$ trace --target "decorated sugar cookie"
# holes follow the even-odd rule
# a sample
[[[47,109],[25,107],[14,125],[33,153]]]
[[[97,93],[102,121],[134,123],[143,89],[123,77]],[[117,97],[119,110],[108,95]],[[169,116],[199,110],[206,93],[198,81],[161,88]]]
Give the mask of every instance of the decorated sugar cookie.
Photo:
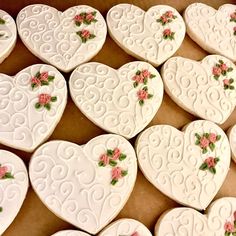
[[[129,139],[133,137],[143,129],[154,117],[161,104],[163,96],[163,84],[160,76],[156,69],[148,63],[139,61],[136,61],[125,64],[117,70],[103,64],[94,62],[81,65],[71,75],[69,83],[71,97],[80,110],[94,123],[110,133],[115,133],[123,136]]]
[[[163,213],[157,222],[155,229],[155,235],[158,236],[170,235],[179,236],[185,235],[194,236],[236,236],[236,198],[229,197],[225,197],[217,200],[212,203],[207,210],[204,215],[193,209],[184,207],[180,208],[176,208]]]
[[[226,135],[221,128],[212,122],[203,120],[198,120],[190,123],[184,128],[182,132],[172,126],[166,125],[156,125],[149,128],[142,132],[136,142],[136,150],[140,168],[147,179],[164,194],[181,204],[202,210],[208,206],[220,188],[224,181],[228,172],[230,163],[230,146]]]
[[[205,4],[201,3],[194,3],[187,7],[184,13],[184,17],[187,29],[187,32],[191,39],[201,46],[205,50],[213,54],[219,54],[229,58],[233,61],[236,61],[236,53],[235,49],[236,39],[236,5],[230,4],[224,4],[217,10]]]
[[[236,161],[236,125],[234,125],[228,130],[227,134],[228,136],[231,149],[231,156],[235,163]]]
[[[73,230],[62,230],[64,231],[60,231],[52,235],[53,236],[88,236],[90,235],[81,231]]]
[[[33,5],[29,5],[20,11],[17,17],[17,25],[19,34],[23,42],[31,52],[42,60],[53,65],[62,71],[69,72],[79,65],[92,59],[101,49],[105,41],[107,30],[106,24],[104,18],[98,10],[89,6],[83,5],[76,6],[69,8],[63,12],[61,12],[54,8],[43,4],[37,4]]]
[[[112,223],[103,230],[98,236],[141,236],[152,236],[152,235],[145,225],[138,221],[133,219],[124,218],[116,221]]]
[[[181,16],[176,9],[166,5],[157,5],[149,8],[147,12],[136,6],[129,4],[118,4],[110,9],[107,14],[107,23],[110,35],[119,46],[129,54],[141,60],[147,61],[156,67],[161,64],[175,53],[181,45],[185,35],[185,24]]]
[[[7,58],[13,49],[15,45],[17,38],[17,34],[16,25],[14,19],[6,12],[2,10],[0,10],[0,63]]]
[[[64,141],[53,141],[46,143],[36,150],[31,159],[29,170],[31,184],[41,200],[51,211],[64,220],[75,226],[92,234],[96,234],[112,220],[122,209],[131,194],[136,179],[137,169],[136,155],[132,146],[125,138],[117,135],[108,134],[96,137],[83,146]]]
[[[4,74],[0,74],[0,143],[18,149],[31,152],[40,144],[48,138],[54,130],[60,119],[66,106],[67,98],[67,92],[66,81],[60,72],[52,66],[42,64],[38,64],[27,67],[13,77]]]
[[[18,213],[22,205],[27,193],[28,187],[28,175],[27,170],[23,162],[19,157],[12,153],[4,150],[0,150],[0,234],[2,234],[9,226],[13,221]]]
[[[236,67],[231,61],[224,57],[216,55],[211,55],[206,57],[200,62],[180,57],[171,57],[163,66],[161,72],[166,91],[173,100],[180,106],[187,111],[197,116],[220,124],[224,123],[234,110],[236,103]]]

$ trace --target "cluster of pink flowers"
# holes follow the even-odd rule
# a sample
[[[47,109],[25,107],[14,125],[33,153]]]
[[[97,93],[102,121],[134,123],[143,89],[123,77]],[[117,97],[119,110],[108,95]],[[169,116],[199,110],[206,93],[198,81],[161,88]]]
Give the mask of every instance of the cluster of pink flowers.
[[[117,167],[118,161],[124,161],[122,160],[126,159],[126,155],[122,153],[121,152],[119,148],[116,148],[112,150],[110,149],[108,149],[106,153],[101,155],[99,159],[99,163],[97,164],[101,167],[104,167],[108,165],[112,166],[111,175],[112,179],[111,184],[114,185],[118,182],[118,180],[127,175],[129,171],[125,170],[121,170],[123,169],[119,167]]]
[[[92,12],[87,12],[89,13],[83,12],[75,16],[74,19],[76,25],[79,26],[83,23],[87,25],[90,25],[93,21],[94,23],[98,21],[95,19],[96,15],[96,13],[98,12],[94,11]]]
[[[148,93],[148,88],[146,85],[145,87],[141,89],[137,92],[138,100],[139,98],[139,103],[141,106],[144,105],[144,101],[153,97],[153,95]]]
[[[44,85],[49,85],[49,82],[53,81],[55,78],[54,76],[50,76],[48,73],[49,72],[41,72],[43,73],[37,72],[35,76],[31,78],[31,86],[33,90],[36,86],[37,87]]]
[[[233,69],[232,67],[228,67],[223,61],[224,60],[219,60],[219,63],[216,63],[212,70],[212,74],[213,74],[215,79],[218,80],[221,75],[226,76],[229,71],[230,73]]]
[[[157,76],[153,74],[152,74],[146,69],[142,70],[143,71],[138,70],[135,74],[135,76],[131,79],[134,80],[133,86],[136,87],[141,83],[145,84],[146,85],[148,81],[148,79],[151,79]]]
[[[230,78],[231,79],[225,79],[223,80],[224,88],[226,91],[228,89],[233,90],[235,88],[234,85],[231,85],[234,83],[234,79]]]
[[[11,179],[15,177],[9,172],[9,171],[7,166],[1,166],[0,164],[0,179]]]
[[[225,236],[236,235],[236,226],[235,228],[236,224],[236,210],[233,215],[233,223],[229,222],[231,221],[226,221],[224,225],[225,235]]]
[[[51,108],[51,102],[55,102],[57,101],[57,97],[55,96],[52,97],[51,95],[44,93],[40,94],[38,97],[38,101],[35,105],[35,108],[38,109],[42,107],[44,107],[48,110],[52,109]]]
[[[172,11],[167,11],[163,14],[162,15],[159,19],[155,20],[163,25],[167,24],[168,23],[172,22],[172,20],[177,18],[178,17],[174,15]]]
[[[197,133],[195,133],[195,136],[197,139],[195,143],[195,144],[200,146],[202,150],[202,152],[204,155],[207,151],[208,146],[212,152],[213,150],[214,152],[215,147],[215,143],[220,140],[221,136],[222,135],[217,135],[214,133],[205,133],[201,136]]]
[[[163,37],[164,39],[168,39],[173,40],[174,38],[175,32],[172,32],[171,29],[167,28],[169,29],[165,29],[163,32]]]
[[[96,37],[94,34],[90,33],[90,31],[85,29],[82,30],[77,32],[76,34],[80,36],[82,43],[86,43],[89,39],[92,39]]]
[[[208,170],[213,174],[217,173],[216,172],[216,168],[215,167],[217,163],[218,163],[220,159],[219,158],[209,157],[203,162],[203,163],[200,167],[199,169],[202,170]]]

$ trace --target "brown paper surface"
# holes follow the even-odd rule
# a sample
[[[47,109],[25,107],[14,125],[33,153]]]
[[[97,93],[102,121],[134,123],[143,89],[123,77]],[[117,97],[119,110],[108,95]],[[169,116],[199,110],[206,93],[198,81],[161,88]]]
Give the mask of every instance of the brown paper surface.
[[[30,187],[25,201],[19,213],[13,222],[3,235],[8,236],[48,236],[60,230],[67,229],[75,229],[75,227],[57,217],[45,207]],[[142,222],[153,232],[155,223],[160,215],[166,210],[175,207],[179,205],[164,195],[148,182],[139,170],[134,189],[127,203],[116,219],[127,217],[133,218]],[[190,4],[196,1],[191,0],[163,0],[159,1],[155,0],[127,0],[123,1],[115,0],[105,0],[101,1],[97,0],[41,0],[0,0],[0,9],[5,10],[15,18],[18,12],[24,7],[30,4],[41,3],[48,4],[62,11],[74,5],[86,4],[98,9],[105,17],[108,10],[113,6],[120,3],[128,3],[136,5],[145,10],[152,6],[159,4],[165,4],[176,8],[182,14],[184,9]],[[65,111],[61,120],[49,140],[58,139],[70,141],[79,144],[83,144],[98,135],[106,132],[95,125],[82,114],[69,97]],[[162,105],[149,126],[159,124],[169,124],[179,129],[189,122],[198,119],[180,108],[165,93]],[[10,55],[0,66],[0,73],[5,73],[9,75],[14,75],[19,71],[30,65],[43,62],[32,54],[23,44],[18,36],[16,47]],[[124,64],[136,59],[125,53],[108,35],[106,41],[101,51],[92,60],[108,65],[114,68],[118,68]],[[186,35],[183,43],[175,55],[186,57],[191,59],[200,60],[208,54],[195,43]],[[232,162],[226,179],[222,187],[215,198],[227,196],[236,197],[236,190],[235,186],[236,178],[236,165]],[[29,162],[31,154],[0,145],[0,149],[5,149],[11,151],[21,157],[27,166]],[[217,9],[221,5],[227,3],[236,3],[234,0],[229,1],[219,0],[200,1]],[[236,111],[234,111],[230,117],[221,127],[226,130],[236,122]],[[67,81],[71,73],[63,73]],[[134,144],[135,138],[130,141]]]

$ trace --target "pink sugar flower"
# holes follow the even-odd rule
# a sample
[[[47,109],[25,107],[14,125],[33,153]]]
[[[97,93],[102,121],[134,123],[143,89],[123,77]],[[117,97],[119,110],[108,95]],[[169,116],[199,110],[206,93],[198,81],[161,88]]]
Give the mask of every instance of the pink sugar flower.
[[[122,178],[122,169],[120,167],[116,167],[112,169],[112,178],[113,180],[117,180],[121,178]]]
[[[48,81],[48,75],[49,77],[48,72],[42,72],[40,76],[40,80],[43,81]]]
[[[117,148],[115,148],[113,154],[112,159],[115,160],[119,159],[120,155],[121,155],[121,151]]]
[[[0,179],[2,179],[6,174],[8,170],[9,169],[5,166],[1,166],[0,169]]]
[[[87,30],[82,30],[81,35],[83,38],[88,39],[89,39],[90,35],[90,32]]]
[[[148,98],[148,92],[144,90],[139,90],[137,93],[137,97],[138,95],[139,100],[144,100]]]
[[[207,148],[209,144],[209,140],[205,137],[203,136],[200,140],[200,147],[203,148]]]
[[[105,154],[104,154],[100,156],[100,160],[105,166],[109,164],[109,157]]]
[[[48,94],[40,94],[39,97],[39,104],[44,106],[44,105],[48,104],[51,100],[51,96]]]
[[[232,223],[228,221],[224,224],[224,230],[227,232],[233,232],[234,231],[234,227]]]
[[[217,135],[214,133],[210,133],[209,136],[209,140],[211,143],[215,143],[217,139]]]
[[[146,78],[150,77],[151,73],[147,70],[144,70],[140,73]]]
[[[214,76],[220,76],[221,72],[221,68],[217,67],[213,67],[212,72]]]
[[[208,168],[215,167],[216,164],[214,158],[213,157],[209,157],[204,161],[208,166]]]

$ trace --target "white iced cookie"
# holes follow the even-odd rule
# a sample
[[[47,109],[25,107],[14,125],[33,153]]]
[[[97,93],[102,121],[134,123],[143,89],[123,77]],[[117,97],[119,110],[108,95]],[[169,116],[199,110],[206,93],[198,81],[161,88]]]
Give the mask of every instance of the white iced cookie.
[[[101,49],[106,39],[107,29],[106,23],[102,15],[98,10],[86,5],[81,5],[72,7],[63,12],[61,12],[54,8],[43,4],[37,4],[35,5],[29,5],[20,11],[17,17],[17,25],[19,34],[23,42],[31,52],[42,60],[53,65],[62,71],[69,72],[77,66],[92,59]]]
[[[16,43],[17,38],[17,34],[16,25],[14,19],[6,12],[2,10],[0,10],[0,63],[7,58],[13,49]]]
[[[49,137],[58,123],[63,113],[67,100],[67,92],[66,81],[60,72],[52,66],[41,64],[37,64],[28,67],[19,72],[13,77],[4,74],[0,74],[0,143],[18,149],[31,152],[39,145]]]
[[[92,234],[96,234],[112,220],[123,208],[131,193],[136,180],[137,170],[137,164],[135,152],[130,143],[124,138],[117,135],[108,134],[95,137],[86,144],[82,146],[72,143],[64,141],[52,141],[43,145],[33,154],[29,168],[30,180],[35,191],[46,206],[59,217],[75,226]]]
[[[236,125],[233,125],[228,131],[227,133],[231,149],[231,156],[234,162],[236,163]]]
[[[205,4],[201,3],[194,3],[187,7],[184,13],[184,17],[187,29],[187,32],[191,39],[201,46],[205,50],[211,53],[215,54],[219,54],[229,58],[234,61],[236,61],[236,52],[235,48],[236,42],[236,5],[231,4],[227,4],[223,5],[217,10]]]
[[[28,187],[28,175],[27,170],[23,162],[19,157],[12,153],[4,150],[0,150],[0,235],[6,230],[13,221],[18,213],[22,205],[27,193]]]
[[[185,35],[185,24],[181,16],[176,9],[166,5],[159,5],[151,7],[147,12],[136,6],[129,4],[118,4],[110,9],[107,14],[107,23],[110,35],[117,44],[129,54],[141,60],[147,61],[156,67],[161,64],[175,53],[181,45]]]
[[[155,68],[146,62],[136,61],[125,64],[117,70],[103,64],[94,62],[81,65],[71,74],[69,84],[71,97],[80,110],[94,123],[103,129],[111,133],[115,133],[123,136],[129,139],[133,137],[148,125],[155,115],[161,104],[163,96],[163,83],[159,74]]]
[[[174,57],[169,59],[162,67],[161,72],[166,91],[173,100],[181,107],[194,115],[220,124],[224,123],[234,110],[236,103],[236,66],[231,61],[224,57],[216,55],[211,55],[206,57],[200,62],[180,57]]]
[[[114,222],[105,228],[98,236],[152,236],[152,235],[145,225],[138,221],[133,219],[123,218],[125,219],[121,219]]]
[[[64,231],[60,231],[50,236],[88,236],[90,235],[81,231],[71,230],[62,230]]]
[[[220,127],[210,121],[198,120],[190,123],[184,127],[183,132],[169,125],[158,125],[150,127],[141,133],[136,143],[136,149],[139,165],[142,172],[149,181],[164,194],[181,204],[198,209],[205,209],[210,203],[220,188],[224,181],[228,172],[230,163],[230,146],[226,135]]]
[[[197,211],[190,208],[176,208],[163,213],[157,222],[155,229],[155,236],[183,236],[181,235],[189,236],[234,236],[236,233],[236,198],[226,197],[217,200],[212,203],[207,210],[204,215],[203,215]]]

